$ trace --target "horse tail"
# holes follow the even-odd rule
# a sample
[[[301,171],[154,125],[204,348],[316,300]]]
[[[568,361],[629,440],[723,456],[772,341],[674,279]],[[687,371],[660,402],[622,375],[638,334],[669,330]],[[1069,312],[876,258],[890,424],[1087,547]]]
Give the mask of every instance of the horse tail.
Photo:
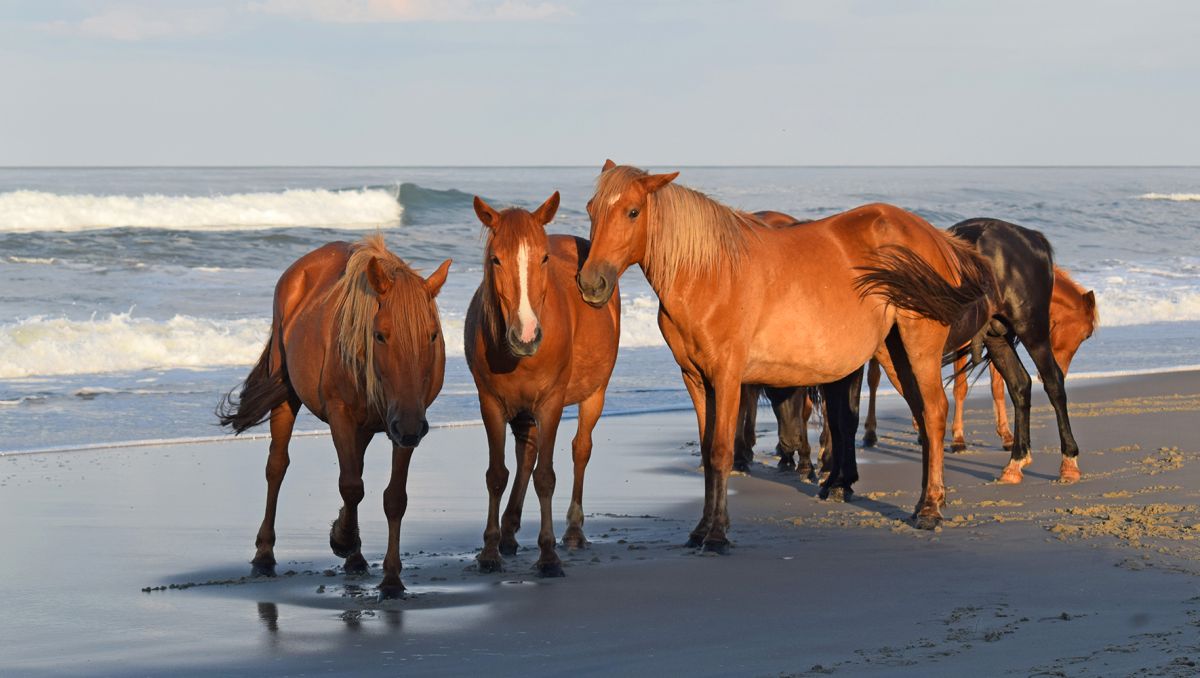
[[[240,388],[240,393],[235,397],[233,389],[222,397],[216,408],[216,414],[221,426],[229,427],[237,434],[266,421],[274,408],[283,403],[291,396],[292,392],[282,365],[272,372],[271,365],[272,343],[277,340],[273,330],[260,357]]]
[[[856,278],[855,284],[861,296],[879,294],[895,307],[950,326],[968,324],[977,327],[984,325],[997,304],[996,284],[990,265],[966,243],[950,235],[937,232],[945,246],[942,250],[951,269],[958,279],[957,283],[940,274],[927,260],[905,246],[887,245],[879,248],[868,265],[858,268],[865,272]]]

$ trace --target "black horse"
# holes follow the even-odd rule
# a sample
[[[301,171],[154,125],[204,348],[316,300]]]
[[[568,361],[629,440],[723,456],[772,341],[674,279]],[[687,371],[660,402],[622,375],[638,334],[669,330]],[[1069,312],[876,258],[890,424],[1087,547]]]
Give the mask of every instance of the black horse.
[[[1050,338],[1050,308],[1054,279],[1054,260],[1052,246],[1041,232],[997,219],[977,218],[963,221],[948,229],[952,234],[971,243],[992,265],[1000,297],[1000,306],[980,336],[987,349],[987,356],[1003,377],[1014,405],[1016,433],[1010,460],[998,482],[1019,483],[1022,479],[1022,468],[1029,464],[1031,378],[1015,351],[1015,342],[1023,344],[1033,360],[1056,416],[1062,456],[1059,481],[1069,484],[1081,478],[1077,460],[1078,448],[1070,426],[1063,374],[1054,358]]]

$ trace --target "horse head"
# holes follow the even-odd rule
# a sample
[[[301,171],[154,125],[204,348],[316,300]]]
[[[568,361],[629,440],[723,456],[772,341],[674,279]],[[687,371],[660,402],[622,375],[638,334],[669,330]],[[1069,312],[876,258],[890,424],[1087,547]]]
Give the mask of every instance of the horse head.
[[[484,282],[485,313],[494,314],[497,329],[503,331],[504,340],[512,354],[517,357],[533,356],[537,351],[542,339],[540,320],[547,290],[550,244],[544,227],[553,219],[559,205],[560,197],[557,191],[532,213],[517,207],[496,211],[477,195],[473,200],[476,214],[489,233],[485,249]]]

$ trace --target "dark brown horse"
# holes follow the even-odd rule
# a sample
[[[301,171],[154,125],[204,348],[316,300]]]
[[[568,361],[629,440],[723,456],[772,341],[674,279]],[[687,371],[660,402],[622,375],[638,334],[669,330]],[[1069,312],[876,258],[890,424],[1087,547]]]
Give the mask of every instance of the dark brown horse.
[[[812,458],[811,446],[808,439],[808,423],[814,409],[812,396],[815,389],[803,387],[778,388],[746,385],[743,390],[739,416],[738,436],[735,442],[734,471],[749,473],[753,459],[753,451],[756,441],[757,404],[760,397],[765,397],[771,405],[777,424],[777,442],[775,449],[779,470],[796,470],[804,481],[815,481],[818,477]],[[828,470],[830,447],[829,430],[827,426],[821,426],[819,463],[823,474]],[[822,423],[827,417],[822,414]],[[822,401],[821,410],[826,409]]]
[[[556,552],[551,503],[555,485],[553,457],[556,435],[564,406],[579,403],[578,426],[573,443],[574,481],[564,545],[576,549],[588,544],[583,533],[582,495],[585,469],[592,451],[592,431],[602,411],[606,389],[616,358],[619,336],[620,306],[617,294],[599,309],[585,304],[574,290],[574,279],[588,254],[589,241],[567,235],[547,235],[543,227],[552,220],[560,202],[557,192],[533,213],[513,207],[497,212],[476,196],[474,205],[478,217],[488,231],[484,262],[484,279],[471,302],[466,319],[465,356],[476,383],[489,446],[489,466],[486,476],[489,506],[484,545],[477,559],[482,572],[501,570],[501,555],[515,555],[523,502],[531,473],[541,509],[540,555],[536,565],[541,576],[563,576],[561,561]],[[509,477],[504,458],[506,426],[511,427],[516,443],[516,475],[502,523],[498,508]]]
[[[365,573],[369,567],[361,553],[357,509],[365,493],[362,477],[364,452],[376,433],[385,432],[392,442],[392,474],[383,498],[389,533],[379,593],[388,598],[404,591],[398,546],[401,521],[407,506],[406,484],[412,452],[429,429],[424,413],[441,390],[446,359],[435,297],[445,281],[451,261],[445,261],[430,277],[422,278],[385,247],[382,236],[376,235],[357,243],[332,242],[298,259],[281,277],[276,287],[271,333],[261,357],[241,387],[240,395],[227,394],[217,410],[221,423],[239,433],[270,418],[271,440],[266,472],[268,488],[265,515],[256,539],[257,552],[252,562],[255,573],[274,574],[275,515],[279,490],[289,463],[288,445],[301,403],[330,427],[340,466],[339,487],[344,504],[330,531],[330,547],[344,560],[346,573]]]
[[[943,350],[951,338],[951,324],[969,326],[972,333],[991,315],[993,283],[988,265],[967,246],[907,211],[878,203],[793,228],[772,228],[753,215],[733,210],[697,192],[671,183],[679,173],[655,174],[606,162],[588,208],[592,223],[592,250],[577,279],[586,301],[599,306],[611,300],[619,276],[632,264],[639,264],[660,299],[659,326],[682,372],[697,414],[705,473],[705,504],[688,544],[724,553],[728,548],[727,482],[732,466],[742,384],[777,386],[820,385],[828,407],[833,449],[831,472],[821,490],[830,497],[848,491],[858,475],[851,459],[858,422],[856,393],[864,365],[872,355],[890,352],[903,375],[906,397],[921,426],[925,474],[915,517],[918,527],[931,529],[940,522],[944,493],[942,461],[947,399],[940,380]]]

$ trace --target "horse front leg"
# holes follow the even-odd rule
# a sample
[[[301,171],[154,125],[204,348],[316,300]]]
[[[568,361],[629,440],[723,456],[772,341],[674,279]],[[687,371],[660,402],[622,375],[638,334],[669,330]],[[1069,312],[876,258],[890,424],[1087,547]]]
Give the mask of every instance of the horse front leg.
[[[563,545],[570,549],[586,548],[588,542],[583,532],[584,514],[582,507],[583,490],[585,473],[592,451],[592,432],[603,410],[605,393],[603,387],[580,403],[579,407],[577,432],[572,442],[573,476],[572,496],[567,515],[568,525],[562,539]]]
[[[293,396],[272,410],[270,417],[271,438],[269,455],[265,471],[267,486],[266,506],[263,520],[255,540],[256,552],[251,562],[253,576],[274,576],[276,563],[273,548],[276,542],[275,523],[278,498],[281,485],[290,462],[289,445],[300,404],[299,400]]]
[[[697,417],[702,468],[705,476],[705,496],[701,519],[695,528],[690,533],[686,546],[690,548],[697,548],[701,546],[709,528],[708,518],[711,510],[712,494],[710,455],[710,438],[711,426],[708,420],[710,410],[708,390],[700,373],[682,370],[683,381],[692,400]]]
[[[963,417],[964,413],[964,402],[968,391],[967,376],[965,372],[967,359],[965,355],[956,359],[954,363],[954,408],[951,451],[957,453],[965,451],[967,447],[965,441]]]
[[[880,379],[880,362],[873,357],[868,363],[867,374],[867,381],[869,390],[868,409],[864,428],[863,447],[874,447],[877,443],[876,397]]]
[[[489,451],[489,464],[485,477],[485,481],[488,493],[488,514],[484,534],[484,545],[477,557],[478,566],[481,572],[497,572],[503,568],[499,546],[501,532],[500,527],[500,501],[508,483],[509,472],[505,464],[506,423],[502,407],[495,399],[484,395],[481,390],[480,407],[486,431]]]
[[[531,415],[523,414],[509,422],[514,438],[517,463],[516,472],[510,497],[502,518],[499,547],[500,553],[506,556],[515,556],[520,546],[514,536],[519,531],[525,498],[536,460],[538,427]]]
[[[543,577],[564,577],[561,561],[556,551],[556,541],[553,524],[552,501],[556,483],[556,478],[553,466],[553,458],[556,436],[562,413],[562,403],[543,407],[537,419],[537,461],[533,473],[534,488],[539,500],[541,520],[538,538],[539,558],[535,565],[539,575]]]
[[[413,448],[401,447],[393,444],[391,478],[383,496],[384,509],[388,527],[388,542],[383,564],[384,577],[378,588],[382,598],[392,598],[399,597],[405,589],[400,576],[402,568],[399,552],[399,543],[401,522],[406,511],[408,498],[406,488]]]
[[[1006,409],[1005,383],[1000,373],[994,365],[989,364],[989,372],[996,431],[1001,440],[1003,449],[1010,452],[1014,443],[1012,431],[1010,426]]]
[[[703,540],[703,550],[722,554],[728,553],[729,545],[727,534],[730,523],[727,504],[728,494],[728,479],[732,469],[738,410],[740,399],[740,379],[726,374],[714,379],[711,390],[713,409],[710,452],[708,466],[711,470],[711,492],[712,500],[707,518],[709,529]],[[740,367],[728,370],[731,375],[740,373]]]
[[[374,434],[361,429],[345,411],[340,409],[331,411],[330,424],[339,464],[339,488],[343,501],[343,505],[331,527],[329,541],[331,548],[336,555],[345,558],[344,571],[348,574],[362,574],[368,571],[367,563],[361,552],[361,543],[358,520],[358,507],[364,496],[364,487],[362,478],[364,453]]]
[[[826,414],[826,425],[829,431],[831,447],[830,460],[830,473],[822,485],[818,497],[834,501],[850,501],[853,495],[852,485],[858,478],[854,441],[858,426],[858,399],[853,396],[861,389],[863,369],[861,368],[837,381],[821,387]]]
[[[757,411],[760,387],[749,385],[743,385],[741,393],[738,420],[738,428],[735,443],[734,470],[743,473],[749,473],[753,462],[753,451],[756,441],[756,433]]]

